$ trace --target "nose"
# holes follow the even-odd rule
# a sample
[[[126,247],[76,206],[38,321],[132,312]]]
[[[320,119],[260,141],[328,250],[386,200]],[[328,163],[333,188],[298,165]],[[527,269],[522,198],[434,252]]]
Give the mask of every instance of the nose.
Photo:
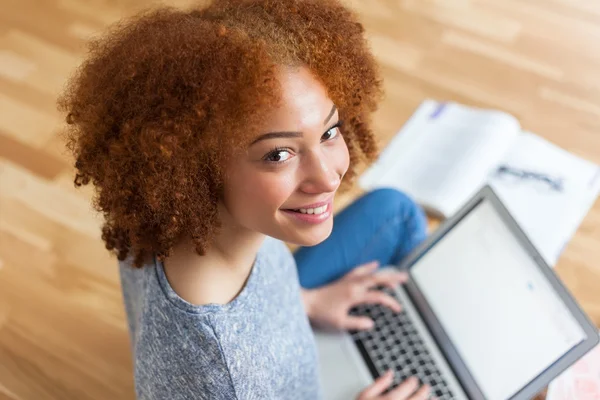
[[[304,166],[304,178],[302,181],[301,190],[307,193],[316,194],[321,193],[334,192],[339,186],[341,182],[341,174],[335,169],[335,159],[328,159],[325,154],[312,154],[305,159],[306,164]]]

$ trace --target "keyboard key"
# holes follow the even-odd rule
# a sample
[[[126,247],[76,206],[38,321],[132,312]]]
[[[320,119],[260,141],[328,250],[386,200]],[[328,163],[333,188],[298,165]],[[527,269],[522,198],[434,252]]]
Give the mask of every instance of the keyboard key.
[[[398,314],[392,312],[382,305],[357,306],[350,311],[350,315],[361,315],[368,316],[375,321],[375,328],[370,331],[351,331],[350,333],[355,341],[359,341],[367,351],[376,369],[380,375],[393,368],[396,372],[391,388],[395,387],[402,381],[412,376],[418,377],[422,382],[430,385],[435,396],[440,400],[451,400],[453,396],[435,363],[431,357],[409,316],[403,310]],[[381,287],[378,289],[384,291],[399,300],[390,289]]]

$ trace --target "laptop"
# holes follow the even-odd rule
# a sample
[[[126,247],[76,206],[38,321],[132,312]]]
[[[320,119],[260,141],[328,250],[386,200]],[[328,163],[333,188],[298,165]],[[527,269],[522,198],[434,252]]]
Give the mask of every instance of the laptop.
[[[598,331],[534,247],[490,187],[486,185],[452,217],[441,224],[437,230],[399,265],[387,267],[409,271],[409,281],[393,290],[384,288],[402,304],[403,310],[398,314],[381,305],[362,305],[352,310],[352,314],[369,316],[376,322],[372,330],[347,332],[315,330],[320,362],[320,377],[326,400],[352,400],[377,377],[391,369],[395,370],[394,386],[407,377],[416,376],[432,386],[432,395],[441,400],[456,399],[516,400],[532,398],[554,378],[596,345],[599,340]]]

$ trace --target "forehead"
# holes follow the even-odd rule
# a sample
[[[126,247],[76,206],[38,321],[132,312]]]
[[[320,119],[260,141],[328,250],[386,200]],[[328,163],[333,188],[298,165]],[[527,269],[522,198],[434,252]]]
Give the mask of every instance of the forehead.
[[[268,112],[267,124],[275,126],[263,127],[266,129],[290,129],[299,130],[323,127],[323,122],[331,110],[332,102],[329,98],[326,89],[312,73],[305,67],[299,68],[283,68],[278,71],[278,77],[281,89],[281,97],[278,106]]]

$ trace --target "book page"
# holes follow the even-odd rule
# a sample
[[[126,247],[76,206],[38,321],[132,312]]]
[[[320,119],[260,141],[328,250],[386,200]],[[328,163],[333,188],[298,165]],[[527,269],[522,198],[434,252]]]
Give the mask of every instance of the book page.
[[[468,107],[453,103],[439,103],[430,100],[423,103],[405,126],[396,136],[385,150],[378,161],[360,180],[361,187],[370,190],[379,187],[394,187],[407,193],[423,206],[445,216],[451,215],[484,184],[490,171],[500,160],[520,131],[519,124],[515,118],[505,113]]]
[[[501,168],[490,175],[489,183],[549,265],[554,265],[566,244],[575,232],[597,197],[600,190],[600,169],[598,165],[578,157],[532,133],[520,135],[497,167]]]

